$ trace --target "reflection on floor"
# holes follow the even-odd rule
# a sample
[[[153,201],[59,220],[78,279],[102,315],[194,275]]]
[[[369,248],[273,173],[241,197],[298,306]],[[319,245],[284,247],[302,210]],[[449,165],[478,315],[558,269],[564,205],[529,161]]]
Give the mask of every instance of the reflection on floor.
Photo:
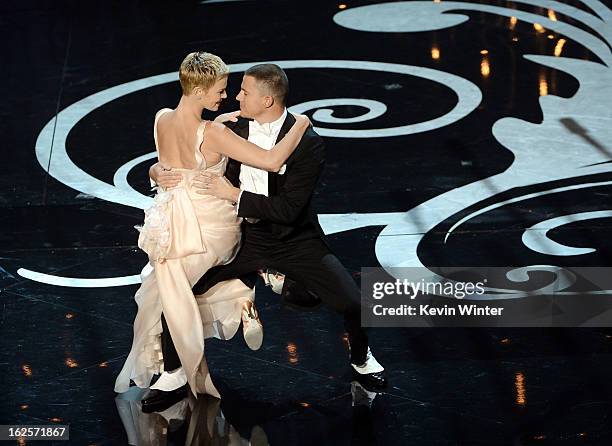
[[[118,411],[127,434],[128,444],[133,445],[163,444],[172,445],[191,445],[195,446],[221,444],[240,446],[269,446],[267,434],[262,427],[253,423],[257,422],[258,409],[267,412],[269,408],[264,405],[241,400],[237,394],[231,402],[234,407],[225,408],[234,418],[226,418],[223,409],[225,401],[208,395],[199,395],[197,400],[192,394],[163,411],[146,414],[142,412],[140,401],[146,390],[135,387],[115,398]],[[351,382],[351,409],[355,422],[353,429],[353,439],[366,440],[375,434],[367,430],[371,427],[372,405],[378,394],[367,390],[357,382]],[[296,405],[284,408],[289,413],[299,411],[308,406]]]

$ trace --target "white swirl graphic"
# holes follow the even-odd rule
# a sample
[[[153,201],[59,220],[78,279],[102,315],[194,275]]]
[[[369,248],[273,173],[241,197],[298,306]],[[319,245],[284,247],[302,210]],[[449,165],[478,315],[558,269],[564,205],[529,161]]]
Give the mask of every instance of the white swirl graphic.
[[[567,224],[587,220],[612,217],[612,211],[607,210],[603,211],[597,211],[585,212],[562,216],[546,220],[538,223],[527,229],[522,236],[522,241],[525,246],[532,250],[546,255],[563,256],[570,256],[581,255],[595,252],[596,248],[582,247],[574,247],[561,244],[549,238],[548,232]]]
[[[298,105],[290,107],[291,112],[302,114],[313,109],[317,109],[312,117],[316,121],[335,124],[343,124],[368,121],[383,115],[387,110],[386,105],[378,101],[363,99],[340,98],[342,99],[328,99],[316,100],[302,103]],[[348,118],[341,118],[333,116],[333,110],[321,108],[323,107],[346,106],[360,106],[368,109],[368,112],[359,116]]]
[[[462,14],[452,14],[451,11],[477,11],[517,18],[528,23],[537,23],[548,29],[569,37],[588,48],[610,67],[612,63],[612,54],[608,45],[596,36],[564,22],[541,15],[510,8],[484,4],[454,1],[433,2],[429,1],[402,1],[363,6],[350,9],[337,13],[334,17],[334,21],[341,26],[352,29],[370,32],[417,32],[437,30],[452,27],[464,22],[470,18]],[[604,20],[575,7],[560,2],[548,0],[516,0],[516,2],[551,9],[579,21],[593,29],[609,42],[612,38],[612,29],[608,21],[612,19],[610,11],[601,2],[593,1],[592,5],[597,5],[599,13]]]
[[[159,85],[177,81],[178,75],[175,71],[125,83],[96,93],[76,102],[60,112],[44,126],[39,135],[36,144],[36,155],[40,165],[54,178],[66,185],[81,192],[107,201],[143,209],[150,205],[150,199],[132,188],[125,180],[130,169],[137,165],[136,159],[127,163],[115,177],[115,184],[111,185],[100,180],[79,168],[71,159],[67,153],[66,142],[69,132],[81,120],[94,110],[126,95]],[[292,61],[269,61],[287,69],[315,68],[365,70],[403,74],[428,79],[446,86],[456,93],[458,100],[457,104],[447,113],[437,118],[419,123],[387,128],[358,130],[350,129],[329,129],[317,126],[315,128],[322,136],[367,138],[396,136],[428,131],[451,124],[471,113],[480,103],[482,96],[480,91],[473,83],[454,75],[423,67],[365,61],[337,60],[296,60]],[[312,101],[293,106],[291,110],[304,111],[313,109],[318,106],[357,105],[367,107],[369,111],[365,116],[345,119],[332,116],[332,112],[328,110],[316,110],[312,119],[328,122],[352,123],[380,116],[387,107],[377,101],[362,99],[328,99],[318,101]],[[240,72],[259,62],[229,65],[232,72]],[[154,154],[140,155],[137,160],[142,161],[155,156]],[[87,150],[86,146],[71,150]]]
[[[612,139],[612,110],[609,105],[612,101],[612,54],[609,47],[612,42],[612,13],[604,4],[596,0],[583,0],[597,15],[557,1],[543,0],[516,0],[520,4],[527,4],[549,9],[549,17],[516,9],[478,3],[448,1],[434,2],[417,1],[384,3],[348,9],[334,15],[334,21],[343,27],[368,32],[424,32],[455,26],[469,19],[467,15],[454,12],[476,11],[511,17],[557,32],[579,43],[599,57],[604,64],[560,57],[560,49],[556,56],[524,55],[527,60],[568,73],[580,82],[580,88],[572,98],[566,99],[550,95],[541,97],[540,104],[544,118],[542,123],[536,124],[510,117],[499,119],[492,128],[495,138],[515,155],[515,161],[506,171],[442,194],[404,213],[377,214],[372,216],[366,214],[327,216],[325,220],[334,231],[376,224],[386,225],[376,241],[376,256],[385,269],[402,266],[423,266],[416,249],[424,236],[441,222],[477,203],[514,188],[607,172],[611,170],[609,149],[604,144]],[[555,11],[581,22],[596,32],[591,33],[557,19],[550,11]],[[446,238],[464,221],[505,203],[501,203],[477,210],[453,226]],[[535,195],[543,195],[577,187],[572,186],[541,192]],[[537,227],[540,232],[558,221],[549,221]],[[526,196],[510,200],[516,202],[531,197]],[[542,250],[552,248],[545,240]],[[491,293],[484,298],[494,299],[498,297]],[[571,250],[564,250],[566,256]]]
[[[81,120],[94,110],[126,95],[159,85],[178,81],[178,73],[171,72],[125,83],[99,92],[74,103],[60,112],[44,126],[38,137],[35,150],[38,162],[53,178],[82,193],[107,201],[142,209],[149,207],[152,199],[133,189],[127,180],[130,171],[140,163],[155,157],[155,153],[144,154],[126,163],[116,171],[112,185],[96,178],[78,167],[71,159],[67,152],[66,143],[69,132]],[[444,115],[425,122],[381,129],[332,129],[314,126],[322,136],[357,138],[388,137],[427,131],[451,124],[471,113],[480,103],[482,96],[480,90],[471,82],[454,75],[427,68],[405,65],[364,61],[336,60],[295,60],[291,61],[269,61],[287,69],[314,68],[364,70],[402,74],[428,79],[448,87],[457,95],[458,103]],[[370,99],[333,98],[306,102],[291,107],[291,111],[300,112],[315,110],[312,116],[315,122],[343,125],[371,120],[383,115],[387,109],[386,104]],[[47,275],[21,268],[17,273],[30,279],[62,286],[115,286],[133,283],[135,277],[110,279],[79,279]],[[322,107],[344,106],[343,105],[361,106],[369,110],[364,115],[350,118],[340,118],[333,116],[333,111]],[[230,71],[240,72],[259,62],[230,65]],[[87,150],[86,146],[71,150]]]

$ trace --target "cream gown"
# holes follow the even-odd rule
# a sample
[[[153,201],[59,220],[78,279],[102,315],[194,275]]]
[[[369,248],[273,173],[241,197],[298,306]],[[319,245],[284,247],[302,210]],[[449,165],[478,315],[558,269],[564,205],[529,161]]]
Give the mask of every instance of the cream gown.
[[[219,175],[224,175],[228,157],[209,168],[199,150],[204,134],[204,122],[198,127],[195,151],[197,169],[172,169],[181,172],[183,178],[180,184],[172,189],[158,191],[152,206],[145,211],[145,221],[138,240],[139,245],[150,257],[141,274],[142,284],[134,297],[139,309],[134,322],[134,337],[131,350],[115,384],[115,391],[120,393],[128,390],[130,378],[140,387],[149,387],[152,376],[163,371],[163,360],[161,350],[161,315],[163,310],[172,339],[193,393],[205,393],[220,397],[212,382],[204,354],[204,339],[212,337],[228,339],[234,336],[241,322],[242,303],[254,299],[254,292],[238,279],[219,283],[203,295],[194,297],[191,288],[206,271],[214,266],[229,263],[237,253],[241,237],[240,220],[230,202],[208,195],[199,195],[192,186],[193,178],[203,171]],[[154,125],[154,136],[157,149],[157,123],[159,116],[172,109],[163,109],[156,114]]]

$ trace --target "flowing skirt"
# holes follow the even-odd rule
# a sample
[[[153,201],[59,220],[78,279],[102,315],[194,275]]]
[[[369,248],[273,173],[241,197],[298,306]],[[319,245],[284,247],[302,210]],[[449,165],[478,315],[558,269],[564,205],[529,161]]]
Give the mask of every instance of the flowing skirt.
[[[204,339],[214,337],[225,339],[232,338],[240,325],[242,306],[246,301],[254,299],[254,291],[237,279],[219,283],[202,296],[194,297],[191,288],[208,269],[218,265],[229,263],[237,253],[241,236],[240,223],[231,205],[207,200],[193,200],[185,189],[180,188],[158,194],[152,207],[146,211],[145,223],[140,233],[139,246],[149,254],[149,262],[141,272],[142,284],[135,296],[138,310],[134,323],[134,336],[131,350],[115,384],[115,391],[121,393],[128,390],[130,378],[140,387],[149,387],[152,375],[163,372],[163,359],[161,349],[161,317],[162,311],[167,322],[170,334],[193,393],[204,393],[219,397],[219,393],[212,382],[204,354]]]

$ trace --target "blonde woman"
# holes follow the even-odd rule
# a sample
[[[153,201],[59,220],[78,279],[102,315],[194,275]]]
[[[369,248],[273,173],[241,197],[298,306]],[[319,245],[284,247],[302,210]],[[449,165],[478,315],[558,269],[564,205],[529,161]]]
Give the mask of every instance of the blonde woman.
[[[209,53],[195,52],[188,55],[182,62],[179,73],[182,95],[175,109],[162,109],[155,115],[154,136],[160,164],[180,175],[178,185],[169,189],[159,188],[152,207],[145,211],[146,217],[139,238],[139,245],[149,256],[150,263],[142,272],[142,285],[135,295],[138,311],[134,324],[134,338],[131,351],[116,381],[115,392],[126,392],[131,378],[138,387],[149,387],[152,376],[161,372],[161,377],[151,388],[158,392],[143,401],[143,409],[157,410],[156,402],[171,403],[163,393],[175,392],[177,399],[183,396],[186,382],[194,394],[203,393],[220,396],[211,380],[204,354],[204,339],[209,337],[232,338],[245,314],[245,337],[251,348],[258,348],[261,343],[261,330],[253,305],[253,291],[238,280],[220,283],[195,300],[191,288],[209,268],[231,262],[238,250],[241,236],[240,220],[232,203],[209,195],[198,194],[192,183],[195,177],[203,173],[223,176],[229,157],[251,166],[275,172],[279,170],[294,150],[310,123],[306,116],[297,116],[296,122],[284,138],[269,152],[236,135],[220,123],[200,120],[203,109],[216,111],[226,96],[228,68],[219,57]],[[169,331],[180,363],[171,365],[163,358],[160,337],[162,328]],[[249,326],[254,334],[250,340]]]

